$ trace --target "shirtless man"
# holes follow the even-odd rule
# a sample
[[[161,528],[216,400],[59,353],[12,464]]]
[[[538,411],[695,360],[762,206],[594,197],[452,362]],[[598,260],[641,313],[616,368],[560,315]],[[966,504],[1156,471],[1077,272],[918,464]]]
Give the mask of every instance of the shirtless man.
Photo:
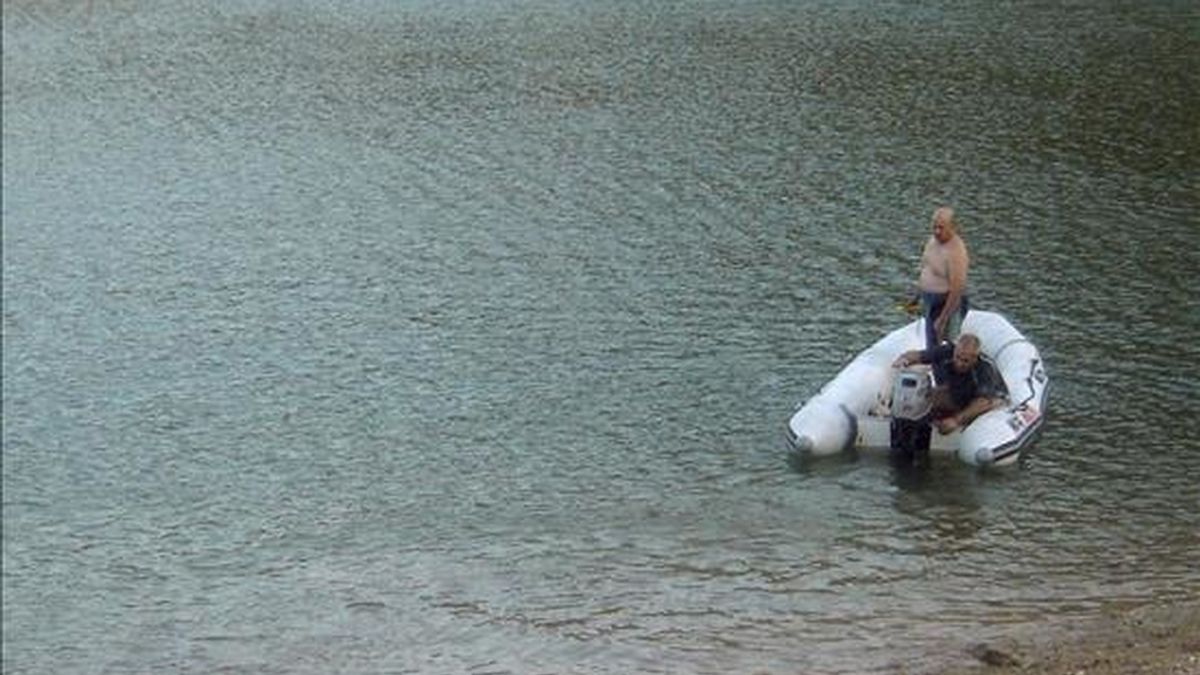
[[[968,307],[966,288],[969,257],[965,241],[958,235],[953,210],[947,206],[935,210],[932,221],[932,235],[925,245],[921,259],[919,283],[921,313],[925,320],[926,348],[931,350],[944,340],[953,342],[957,336]]]

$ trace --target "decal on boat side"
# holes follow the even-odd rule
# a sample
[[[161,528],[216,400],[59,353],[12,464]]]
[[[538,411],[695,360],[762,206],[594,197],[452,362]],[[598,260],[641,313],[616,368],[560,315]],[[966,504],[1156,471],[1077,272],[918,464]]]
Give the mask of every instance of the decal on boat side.
[[[1008,424],[1014,432],[1021,430],[1022,428],[1030,425],[1037,421],[1040,416],[1040,412],[1036,408],[1026,405],[1014,411],[1008,420]]]

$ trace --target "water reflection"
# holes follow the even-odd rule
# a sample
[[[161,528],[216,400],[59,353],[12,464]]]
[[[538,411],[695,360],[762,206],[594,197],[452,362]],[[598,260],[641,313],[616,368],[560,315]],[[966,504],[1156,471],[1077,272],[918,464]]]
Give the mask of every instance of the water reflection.
[[[959,466],[953,461],[913,462],[906,457],[892,457],[888,460],[892,470],[890,483],[896,488],[894,502],[897,512],[918,521],[925,522],[935,541],[953,544],[957,547],[971,542],[985,525],[986,519],[981,507],[980,496],[982,473],[973,467]]]
[[[788,449],[786,457],[787,464],[795,473],[808,477],[816,477],[837,478],[855,470],[862,460],[862,456],[856,448],[832,455],[819,457],[804,453],[795,452]]]
[[[846,452],[820,458],[789,452],[788,464],[793,472],[808,479],[846,486],[862,487],[868,491],[877,491],[886,486],[892,487],[892,502],[896,512],[911,521],[925,523],[928,527],[919,529],[933,533],[935,540],[946,540],[956,545],[950,549],[957,549],[975,537],[986,524],[985,496],[989,491],[1006,490],[1016,468],[985,471],[959,463],[953,456],[939,455],[917,459],[903,453],[871,450]]]

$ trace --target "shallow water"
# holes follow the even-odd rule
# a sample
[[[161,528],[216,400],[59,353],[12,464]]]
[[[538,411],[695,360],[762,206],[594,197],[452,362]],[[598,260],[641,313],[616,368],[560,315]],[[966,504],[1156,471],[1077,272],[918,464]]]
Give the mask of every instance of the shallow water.
[[[3,669],[7,672],[893,672],[968,661],[967,646],[1107,608],[1200,597],[1194,551],[1200,539],[1199,443],[1182,420],[1197,409],[1200,252],[1200,17],[1190,3],[1039,5],[950,4],[521,2],[285,4],[240,0],[201,10],[186,3],[12,1],[4,3]],[[893,307],[910,284],[933,206],[955,204],[973,252],[973,302],[1005,313],[1042,348],[1053,383],[1045,432],[1015,471],[979,473],[947,461],[913,472],[872,456],[813,463],[790,460],[783,442],[786,417],[860,349],[905,319]]]

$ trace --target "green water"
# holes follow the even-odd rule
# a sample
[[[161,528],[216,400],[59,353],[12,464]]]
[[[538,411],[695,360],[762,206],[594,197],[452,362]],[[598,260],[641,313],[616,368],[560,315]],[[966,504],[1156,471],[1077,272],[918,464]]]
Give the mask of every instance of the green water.
[[[1196,600],[1200,445],[1187,421],[1197,407],[1200,264],[1200,17],[1189,2],[1125,3],[590,2],[316,3],[12,2],[3,5],[3,667],[6,673],[159,672],[906,672],[963,662],[969,645],[1100,612],[1108,605]],[[877,458],[803,465],[788,460],[783,439],[787,416],[855,353],[906,319],[892,308],[911,282],[933,207],[955,205],[973,254],[973,301],[1006,314],[1042,349],[1053,382],[1047,427],[1015,471],[981,474],[949,462],[902,473]]]

